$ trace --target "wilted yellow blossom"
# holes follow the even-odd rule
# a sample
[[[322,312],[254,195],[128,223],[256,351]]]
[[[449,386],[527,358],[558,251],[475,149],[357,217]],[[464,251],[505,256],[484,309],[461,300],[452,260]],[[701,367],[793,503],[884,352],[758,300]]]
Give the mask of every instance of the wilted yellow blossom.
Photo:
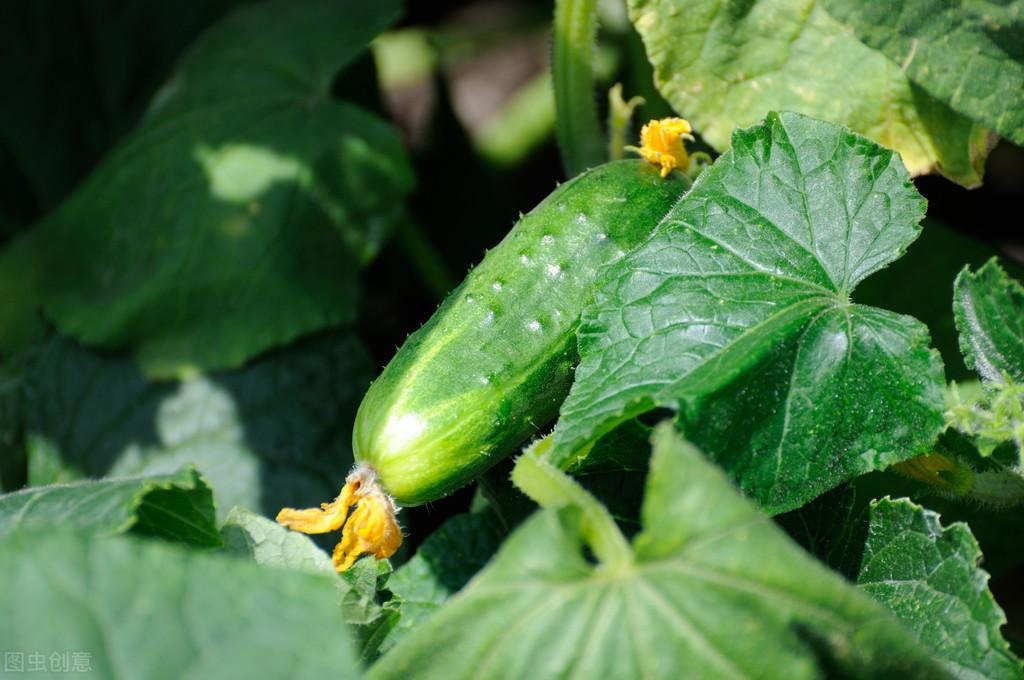
[[[343,527],[341,540],[333,551],[332,560],[338,572],[343,572],[350,568],[359,556],[365,553],[373,554],[377,559],[384,559],[394,554],[402,542],[402,533],[396,519],[398,509],[391,498],[379,486],[375,472],[367,466],[358,466],[348,476],[340,494],[333,502],[322,504],[320,508],[302,509],[283,508],[277,515],[277,521],[284,526],[307,534],[326,533]],[[349,510],[355,508],[349,516]]]
[[[636,149],[644,159],[661,168],[660,173],[663,178],[676,168],[684,172],[689,168],[690,159],[683,143],[684,139],[693,141],[692,129],[688,121],[680,118],[664,118],[659,120],[651,120],[641,129],[641,147]]]

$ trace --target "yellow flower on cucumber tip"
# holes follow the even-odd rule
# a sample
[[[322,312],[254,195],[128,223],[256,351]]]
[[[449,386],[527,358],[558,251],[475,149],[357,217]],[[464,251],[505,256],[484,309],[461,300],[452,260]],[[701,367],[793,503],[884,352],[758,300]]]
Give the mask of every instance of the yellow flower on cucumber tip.
[[[672,170],[677,168],[684,172],[689,168],[690,159],[682,140],[693,140],[691,124],[684,119],[671,117],[651,120],[641,129],[641,148],[632,150],[638,151],[643,158],[653,165],[659,166],[661,176],[666,177]]]
[[[321,504],[320,508],[300,509],[284,508],[277,515],[277,522],[296,531],[308,534],[318,534],[342,529],[342,537],[333,552],[332,560],[337,571],[343,572],[350,568],[362,554],[372,554],[378,559],[384,559],[394,554],[402,542],[402,534],[396,518],[398,509],[391,497],[380,488],[376,473],[371,467],[358,464],[346,478],[346,482],[339,495],[333,502]]]

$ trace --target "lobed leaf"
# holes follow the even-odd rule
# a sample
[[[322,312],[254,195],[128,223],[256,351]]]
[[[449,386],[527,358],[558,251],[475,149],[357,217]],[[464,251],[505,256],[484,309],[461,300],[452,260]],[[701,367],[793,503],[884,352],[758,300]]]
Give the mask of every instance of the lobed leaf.
[[[899,257],[918,232],[924,206],[896,155],[842,128],[791,113],[771,114],[762,125],[735,134],[732,149],[703,173],[690,192],[667,215],[646,243],[601,272],[594,303],[584,313],[579,333],[581,361],[555,431],[555,461],[566,467],[583,465],[587,445],[628,420],[662,406],[678,411],[690,436],[717,459],[768,512],[793,509],[843,481],[926,451],[943,427],[942,360],[930,346],[927,329],[916,319],[849,302],[857,283]]]

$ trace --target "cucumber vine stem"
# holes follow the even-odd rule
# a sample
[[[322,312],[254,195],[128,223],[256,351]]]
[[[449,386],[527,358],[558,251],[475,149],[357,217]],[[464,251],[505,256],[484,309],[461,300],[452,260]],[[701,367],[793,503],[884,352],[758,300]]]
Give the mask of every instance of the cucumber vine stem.
[[[544,508],[558,508],[571,505],[580,509],[583,517],[582,530],[584,540],[604,567],[615,572],[632,563],[633,555],[631,547],[607,509],[573,479],[550,463],[544,456],[552,441],[550,436],[530,446],[517,461],[512,473],[512,482],[529,497]]]
[[[567,176],[571,177],[588,168],[601,164],[605,160],[605,146],[597,111],[593,70],[593,59],[597,30],[596,0],[556,0],[553,33],[552,67],[556,109],[556,134]]]

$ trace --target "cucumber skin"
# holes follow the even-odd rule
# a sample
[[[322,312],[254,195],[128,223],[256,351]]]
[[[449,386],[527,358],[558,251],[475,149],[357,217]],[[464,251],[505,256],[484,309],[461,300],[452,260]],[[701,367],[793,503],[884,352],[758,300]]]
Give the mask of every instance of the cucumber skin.
[[[577,358],[576,333],[581,313],[592,297],[592,285],[599,267],[618,258],[645,239],[691,183],[677,171],[662,180],[656,168],[641,160],[622,160],[596,167],[561,185],[515,225],[499,245],[492,249],[419,330],[410,336],[366,394],[357,413],[353,437],[355,460],[373,465],[385,490],[400,504],[408,506],[430,502],[451,493],[518,448],[543,425],[555,417],[570,388]]]

